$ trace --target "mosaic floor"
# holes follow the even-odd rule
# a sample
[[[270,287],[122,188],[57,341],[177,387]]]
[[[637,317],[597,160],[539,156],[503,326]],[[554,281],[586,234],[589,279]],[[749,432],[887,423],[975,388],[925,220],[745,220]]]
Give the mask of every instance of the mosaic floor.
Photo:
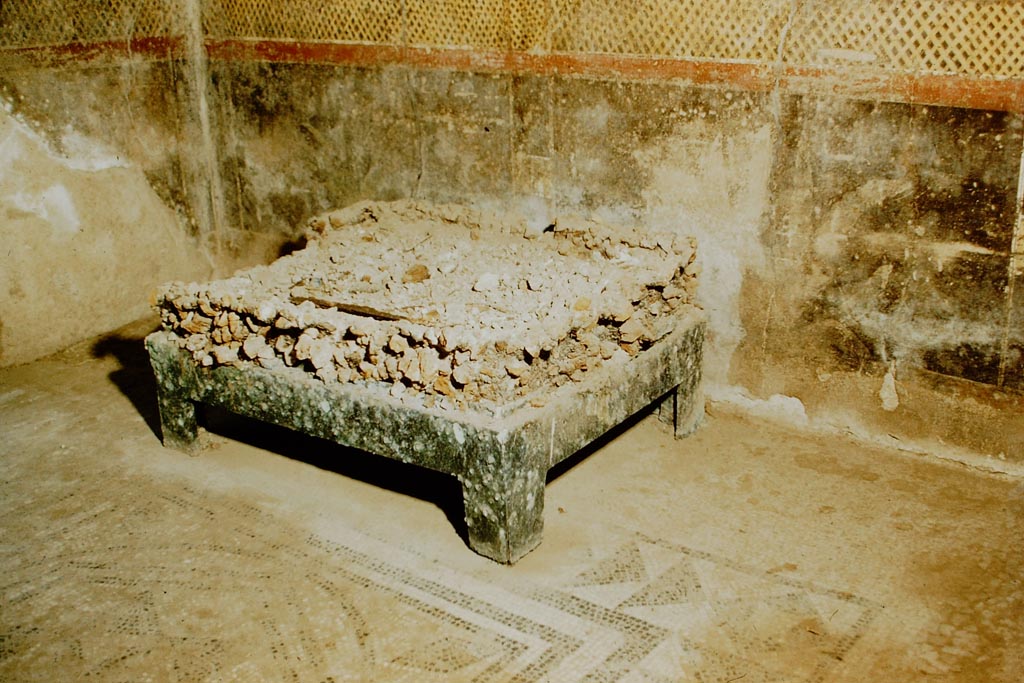
[[[194,459],[159,447],[148,378],[133,339],[124,338],[28,366],[0,371],[0,647],[0,681],[694,681],[736,683],[890,680],[1017,681],[1024,670],[1024,561],[1017,545],[1024,526],[1024,488],[1018,480],[975,473],[915,456],[829,443],[713,411],[703,431],[677,443],[651,418],[636,423],[553,477],[548,487],[545,542],[511,569],[475,556],[460,538],[457,486],[439,475],[371,459],[340,448],[222,416],[212,416],[207,450]]]

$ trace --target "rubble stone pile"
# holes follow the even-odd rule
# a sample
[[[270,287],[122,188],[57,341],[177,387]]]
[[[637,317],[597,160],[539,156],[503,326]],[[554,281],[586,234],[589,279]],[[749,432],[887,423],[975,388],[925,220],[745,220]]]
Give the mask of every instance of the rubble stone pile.
[[[657,234],[564,215],[540,230],[518,216],[476,210],[461,206],[402,201],[389,203],[364,203],[316,217],[309,223],[307,246],[268,265],[247,269],[230,278],[203,284],[170,283],[156,301],[164,325],[201,366],[257,364],[266,368],[300,367],[326,382],[385,382],[393,396],[414,395],[427,404],[453,409],[481,401],[506,405],[546,388],[584,380],[587,372],[607,363],[624,362],[672,330],[676,311],[693,304],[697,280],[694,239],[673,234]]]

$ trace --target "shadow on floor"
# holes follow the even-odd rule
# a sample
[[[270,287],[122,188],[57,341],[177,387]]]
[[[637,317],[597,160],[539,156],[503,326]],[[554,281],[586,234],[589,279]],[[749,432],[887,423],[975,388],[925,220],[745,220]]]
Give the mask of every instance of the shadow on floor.
[[[238,415],[216,406],[204,406],[200,412],[204,417],[203,426],[211,433],[355,480],[434,504],[440,509],[463,541],[468,544],[468,539],[461,485],[456,477],[409,463],[405,463],[300,433],[287,428]],[[653,407],[633,416],[550,469],[547,478],[548,484],[564,475],[652,412]]]
[[[158,406],[156,395],[156,383],[144,344],[145,336],[156,329],[156,324],[147,322],[134,324],[103,337],[94,343],[90,350],[92,357],[99,359],[113,357],[122,366],[110,373],[109,377],[112,383],[130,400],[158,440],[161,435]]]
[[[399,462],[299,433],[285,428],[237,415],[216,407],[204,406],[199,411],[201,426],[211,433],[360,481],[435,504],[441,509],[465,542],[467,538],[460,484],[454,477],[417,466]],[[119,330],[96,341],[90,351],[94,358],[115,358],[121,366],[109,374],[110,379],[135,407],[157,439],[161,436],[156,383],[143,340],[155,325]]]
[[[202,426],[211,433],[368,484],[435,504],[445,515],[464,542],[468,542],[461,488],[458,478],[412,464],[400,462],[290,430],[286,428],[231,413],[221,408],[203,406],[199,412]],[[158,440],[161,436],[155,381],[143,340],[156,326],[139,323],[102,338],[91,347],[91,355],[96,358],[114,357],[121,366],[110,374],[110,379],[133,404]],[[592,454],[649,415],[655,409],[651,407],[636,414],[549,470],[547,478],[548,484],[564,475]]]
[[[394,460],[233,413],[219,407],[205,406],[201,411],[203,426],[211,433],[355,480],[434,504],[440,509],[463,540],[468,542],[468,532],[465,524],[461,485],[455,477],[415,465]]]

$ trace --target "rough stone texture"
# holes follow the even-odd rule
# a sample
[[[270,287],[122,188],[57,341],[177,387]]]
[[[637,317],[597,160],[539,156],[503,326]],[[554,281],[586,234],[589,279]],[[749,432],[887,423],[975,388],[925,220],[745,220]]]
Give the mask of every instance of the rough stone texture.
[[[481,554],[501,562],[513,563],[540,543],[545,477],[548,469],[655,400],[664,399],[679,436],[691,433],[703,416],[703,315],[693,306],[695,241],[676,232],[648,233],[566,215],[536,233],[522,216],[419,202],[369,202],[313,218],[307,247],[274,262],[210,284],[171,283],[157,299],[166,331],[146,339],[159,387],[158,398],[164,444],[190,451],[197,438],[196,402],[214,405],[371,452],[455,475],[462,483],[470,545]],[[423,353],[446,366],[435,380],[419,373]],[[399,365],[411,355],[416,373]],[[318,346],[327,345],[322,363]]]
[[[679,418],[678,434],[689,432],[700,418],[703,397],[700,384],[705,323],[694,309],[682,309],[672,333],[624,364],[601,367],[579,384],[571,383],[543,394],[543,401],[520,405],[501,415],[471,407],[458,414],[399,400],[369,383],[345,384],[320,382],[298,368],[267,369],[252,365],[205,368],[196,363],[171,332],[153,333],[146,341],[157,380],[164,445],[190,449],[196,438],[196,403],[224,406],[231,411],[374,453],[455,475],[462,483],[470,545],[476,551],[499,562],[513,563],[541,542],[545,474],[551,468],[633,414],[670,392]]]
[[[201,366],[255,363],[272,369],[282,365],[302,367],[328,382],[377,381],[388,383],[395,396],[406,392],[450,409],[468,402],[508,403],[548,386],[579,380],[606,363],[621,363],[671,332],[677,310],[694,305],[696,241],[677,232],[652,233],[569,215],[556,217],[543,231],[534,232],[521,215],[505,212],[477,212],[462,206],[403,201],[362,203],[312,219],[307,246],[266,266],[241,271],[231,278],[202,284],[174,282],[162,289],[157,300],[164,327],[177,335],[178,342]]]

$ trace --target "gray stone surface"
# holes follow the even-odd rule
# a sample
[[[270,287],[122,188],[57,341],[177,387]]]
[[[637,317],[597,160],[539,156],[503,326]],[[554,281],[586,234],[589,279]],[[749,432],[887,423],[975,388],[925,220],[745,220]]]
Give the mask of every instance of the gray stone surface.
[[[156,332],[145,339],[157,381],[164,445],[187,450],[197,442],[196,404],[208,404],[397,460],[413,463],[456,476],[462,484],[470,546],[477,552],[498,562],[513,563],[539,544],[542,536],[544,487],[547,470],[637,412],[670,394],[679,435],[692,431],[702,416],[701,370],[705,324],[702,313],[688,308],[677,320],[674,331],[626,363],[600,368],[583,382],[567,384],[544,395],[536,395],[506,411],[482,410],[447,411],[426,407],[412,399],[392,396],[382,386],[371,383],[325,383],[296,367],[271,370],[255,366],[205,368],[197,365],[170,332]]]

